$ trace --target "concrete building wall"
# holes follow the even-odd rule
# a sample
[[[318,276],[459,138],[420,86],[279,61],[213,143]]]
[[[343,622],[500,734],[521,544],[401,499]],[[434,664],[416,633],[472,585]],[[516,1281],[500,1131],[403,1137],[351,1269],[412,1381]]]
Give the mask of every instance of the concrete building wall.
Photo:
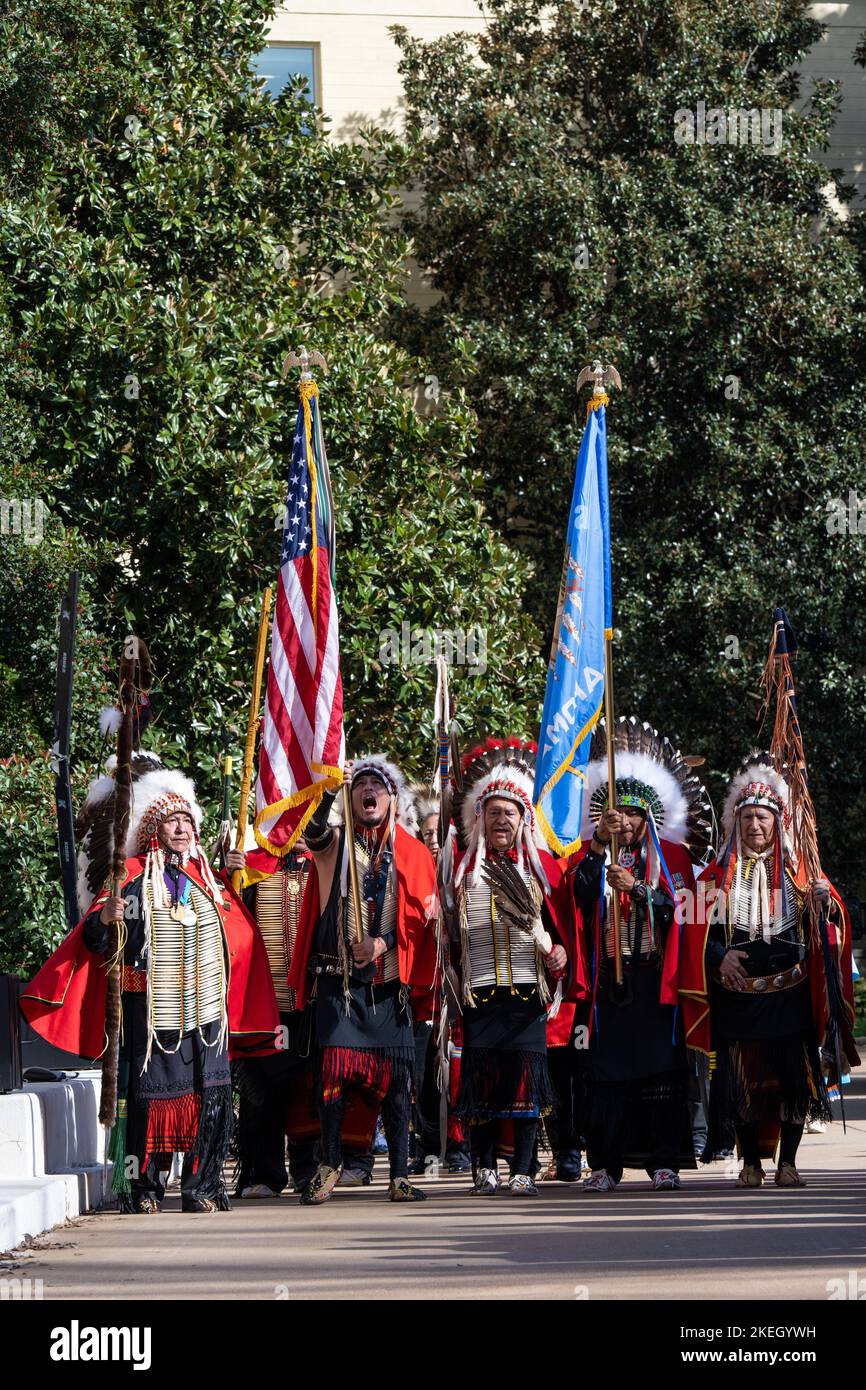
[[[828,26],[824,37],[811,51],[802,65],[803,75],[814,79],[830,79],[842,82],[842,105],[834,130],[832,146],[822,157],[829,167],[840,167],[844,169],[847,180],[855,184],[857,192],[853,205],[861,205],[866,197],[866,69],[854,65],[853,54],[866,27],[866,0],[850,0],[850,3],[816,3],[811,8],[813,16]]]
[[[311,46],[315,49],[317,100],[329,117],[335,138],[351,140],[362,123],[372,121],[393,129],[399,126],[402,107],[401,84],[397,70],[398,51],[387,29],[398,22],[422,39],[430,39],[459,29],[478,33],[484,26],[483,10],[471,0],[308,0],[302,4],[292,0],[276,12],[271,35],[272,43]],[[831,150],[824,156],[829,166],[841,165],[858,188],[858,201],[866,197],[866,71],[853,64],[853,52],[866,26],[866,0],[850,0],[846,3],[815,3],[811,13],[829,27],[822,41],[814,47],[801,67],[805,77],[839,79],[843,84],[843,103]]]
[[[332,135],[341,140],[351,140],[361,125],[372,121],[389,129],[399,129],[402,107],[402,89],[397,67],[400,54],[388,31],[391,25],[404,24],[414,35],[427,40],[458,30],[477,32],[484,28],[484,16],[472,0],[307,0],[306,4],[291,3],[277,10],[270,38],[273,43],[317,44],[320,87],[316,101],[330,118]]]

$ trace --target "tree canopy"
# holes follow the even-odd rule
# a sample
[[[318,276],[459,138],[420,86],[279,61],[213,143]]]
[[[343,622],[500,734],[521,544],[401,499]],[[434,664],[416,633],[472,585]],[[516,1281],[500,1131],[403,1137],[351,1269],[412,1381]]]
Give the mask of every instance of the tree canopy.
[[[447,380],[459,373],[479,423],[476,453],[499,532],[534,560],[523,603],[541,633],[552,626],[569,494],[584,414],[573,387],[578,370],[597,356],[618,366],[624,385],[607,411],[612,501],[618,708],[651,720],[689,753],[706,755],[715,791],[757,738],[756,694],[777,604],[785,606],[801,640],[800,704],[830,868],[852,888],[866,878],[862,832],[866,613],[863,530],[841,529],[839,504],[866,492],[862,439],[864,352],[863,215],[844,220],[835,210],[851,191],[817,159],[828,143],[840,94],[831,82],[805,86],[796,69],[822,30],[799,0],[771,7],[732,0],[579,4],[566,0],[491,0],[486,31],[423,43],[398,30],[409,119],[419,140],[419,205],[403,222],[440,298],[430,311],[401,310],[402,338]],[[738,113],[755,109],[765,126],[742,126]],[[529,679],[540,698],[545,668],[537,662]]]

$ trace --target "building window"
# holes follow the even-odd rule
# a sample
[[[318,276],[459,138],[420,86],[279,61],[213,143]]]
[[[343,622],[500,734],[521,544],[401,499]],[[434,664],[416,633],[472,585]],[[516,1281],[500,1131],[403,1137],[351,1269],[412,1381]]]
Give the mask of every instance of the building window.
[[[292,78],[303,77],[307,84],[307,99],[313,104],[319,104],[317,73],[317,45],[303,45],[287,43],[273,43],[267,45],[252,62],[259,78],[265,80],[265,89],[272,98],[278,97]]]

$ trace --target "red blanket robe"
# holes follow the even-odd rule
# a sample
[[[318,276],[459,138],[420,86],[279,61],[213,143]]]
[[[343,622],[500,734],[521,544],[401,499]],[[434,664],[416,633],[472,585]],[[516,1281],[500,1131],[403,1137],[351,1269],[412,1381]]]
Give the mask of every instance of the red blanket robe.
[[[22,993],[20,1001],[22,1012],[36,1032],[52,1045],[89,1060],[100,1056],[104,1048],[105,1005],[107,988],[105,957],[88,949],[84,940],[84,920],[103,905],[108,893],[106,887],[91,906],[78,926],[69,934]],[[240,1046],[245,1055],[273,1053],[279,1017],[265,946],[255,922],[233,891],[228,874],[217,874],[223,888],[221,899],[214,899],[201,877],[196,861],[190,860],[183,871],[215,904],[224,926],[229,951],[230,969],[228,1008],[230,1053]],[[123,888],[144,873],[144,855],[127,859]]]
[[[397,824],[394,830],[394,865],[397,881],[397,920],[396,931],[400,981],[410,988],[413,1016],[417,1020],[427,1020],[433,1016],[437,967],[436,932],[436,876],[433,858],[426,846]],[[308,875],[288,983],[297,993],[297,1008],[304,1008],[309,999],[311,979],[307,968],[320,915],[318,874],[314,867]],[[338,862],[334,873],[341,872]]]
[[[723,877],[723,866],[717,859],[700,875],[695,911],[684,932],[679,987],[688,1046],[707,1053],[711,1051],[710,1028],[709,984],[706,973],[705,954],[711,911]],[[859,1061],[853,1037],[854,1008],[851,930],[849,914],[836,889],[830,884],[832,901],[828,925],[830,946],[838,951],[846,1014],[841,1031],[844,1050],[850,1065],[857,1065]],[[807,955],[812,1013],[819,1045],[825,1039],[828,1019],[827,989],[822,951],[810,947]],[[805,873],[798,871],[794,882],[805,892]]]

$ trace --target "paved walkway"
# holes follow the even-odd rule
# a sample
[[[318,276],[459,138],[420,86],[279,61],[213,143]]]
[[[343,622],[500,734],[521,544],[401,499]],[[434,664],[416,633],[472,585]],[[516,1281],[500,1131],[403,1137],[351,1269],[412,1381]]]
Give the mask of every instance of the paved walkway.
[[[862,1070],[846,1093],[848,1133],[835,1123],[826,1135],[805,1137],[800,1153],[806,1191],[737,1191],[724,1163],[686,1175],[680,1193],[653,1193],[642,1175],[628,1176],[614,1195],[588,1194],[575,1185],[544,1183],[537,1199],[520,1199],[502,1191],[491,1199],[471,1198],[464,1177],[421,1180],[430,1200],[407,1207],[387,1203],[381,1163],[372,1188],[339,1191],[323,1208],[301,1208],[295,1197],[236,1204],[231,1213],[182,1216],[172,1194],[160,1216],[123,1217],[108,1212],[81,1218],[45,1238],[44,1248],[25,1261],[27,1276],[42,1279],[44,1299],[351,1299],[357,1290],[365,1298],[566,1299],[672,1298],[701,1300],[828,1299],[833,1280],[862,1279],[866,1295],[866,1078]]]

